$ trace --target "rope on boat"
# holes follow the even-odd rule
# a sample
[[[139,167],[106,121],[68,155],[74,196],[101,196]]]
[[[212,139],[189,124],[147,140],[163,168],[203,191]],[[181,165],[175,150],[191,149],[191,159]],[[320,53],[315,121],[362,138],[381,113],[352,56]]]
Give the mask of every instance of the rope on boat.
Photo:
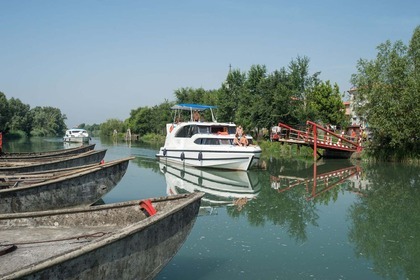
[[[44,243],[49,243],[62,241],[66,241],[75,239],[78,240],[83,238],[87,239],[88,238],[94,238],[101,237],[107,234],[109,234],[112,232],[94,232],[96,233],[82,235],[78,236],[71,237],[58,239],[49,240],[45,240],[26,242],[19,242],[15,243],[1,244],[0,242],[0,246],[5,246],[22,245],[26,245]]]

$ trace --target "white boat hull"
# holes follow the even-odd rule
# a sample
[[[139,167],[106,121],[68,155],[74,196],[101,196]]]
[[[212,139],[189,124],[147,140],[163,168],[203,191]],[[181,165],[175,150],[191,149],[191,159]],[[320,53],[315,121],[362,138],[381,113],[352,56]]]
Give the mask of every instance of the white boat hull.
[[[237,170],[247,170],[257,163],[261,154],[261,150],[256,147],[243,147],[240,151],[235,145],[230,147],[225,147],[225,149],[221,151],[213,150],[196,150],[198,151],[189,150],[169,149],[161,148],[157,156],[160,161],[164,163],[175,163],[188,166],[211,168],[215,168]]]

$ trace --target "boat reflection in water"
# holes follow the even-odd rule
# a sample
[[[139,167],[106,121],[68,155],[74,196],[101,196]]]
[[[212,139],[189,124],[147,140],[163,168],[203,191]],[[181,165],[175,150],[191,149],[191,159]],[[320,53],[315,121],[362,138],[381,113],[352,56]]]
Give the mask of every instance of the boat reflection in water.
[[[320,161],[307,168],[300,170],[286,170],[281,167],[279,168],[280,172],[277,174],[270,172],[270,177],[271,187],[278,190],[278,192],[284,192],[292,189],[301,187],[306,189],[307,196],[306,199],[310,200],[338,186],[343,187],[343,186],[348,190],[360,194],[362,194],[369,184],[367,181],[362,179],[362,170],[360,166],[352,165],[350,161],[344,160],[345,161],[340,160],[338,161]]]
[[[159,163],[160,169],[165,177],[167,185],[167,194],[170,195],[195,192],[204,192],[205,194],[202,199],[201,212],[207,211],[207,214],[212,214],[216,207],[221,206],[236,206],[239,210],[250,200],[255,198],[260,191],[261,185],[257,176],[251,171],[237,171],[213,169],[202,169],[174,164],[169,164]]]

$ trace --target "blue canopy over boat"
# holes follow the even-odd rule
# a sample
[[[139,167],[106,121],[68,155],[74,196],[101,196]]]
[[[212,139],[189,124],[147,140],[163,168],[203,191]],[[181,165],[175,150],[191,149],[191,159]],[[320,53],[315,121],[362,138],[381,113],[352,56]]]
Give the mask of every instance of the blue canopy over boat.
[[[178,104],[171,107],[171,109],[178,110],[195,110],[202,111],[204,110],[217,108],[216,106],[204,105],[199,104],[195,104],[181,103],[183,104]]]
[[[190,111],[191,113],[191,121],[193,118],[193,111],[199,111],[210,110],[213,122],[216,122],[216,119],[213,113],[212,109],[218,108],[215,106],[198,104],[194,104],[182,103],[183,104],[178,104],[171,107],[171,109],[176,110],[181,110]]]

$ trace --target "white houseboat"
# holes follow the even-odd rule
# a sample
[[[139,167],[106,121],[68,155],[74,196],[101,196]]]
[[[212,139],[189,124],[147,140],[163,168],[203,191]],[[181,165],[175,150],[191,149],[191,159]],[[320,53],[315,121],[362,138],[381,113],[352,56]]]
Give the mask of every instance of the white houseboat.
[[[180,104],[172,107],[175,110],[174,121],[166,125],[166,138],[164,146],[160,148],[157,157],[162,163],[171,162],[189,166],[227,169],[238,170],[247,170],[251,167],[257,164],[261,155],[261,147],[252,144],[252,136],[246,135],[241,136],[247,139],[243,142],[238,140],[237,129],[235,123],[229,123],[217,122],[214,116],[213,111],[214,106],[201,105],[195,104]],[[206,110],[210,110],[212,121],[202,121],[199,114]],[[180,111],[189,111],[190,119],[187,121],[179,121]]]
[[[76,129],[71,129],[67,130],[64,137],[63,136],[63,141],[66,142],[83,143],[87,143],[90,141],[90,137],[87,131],[83,129],[78,129],[74,128]]]

